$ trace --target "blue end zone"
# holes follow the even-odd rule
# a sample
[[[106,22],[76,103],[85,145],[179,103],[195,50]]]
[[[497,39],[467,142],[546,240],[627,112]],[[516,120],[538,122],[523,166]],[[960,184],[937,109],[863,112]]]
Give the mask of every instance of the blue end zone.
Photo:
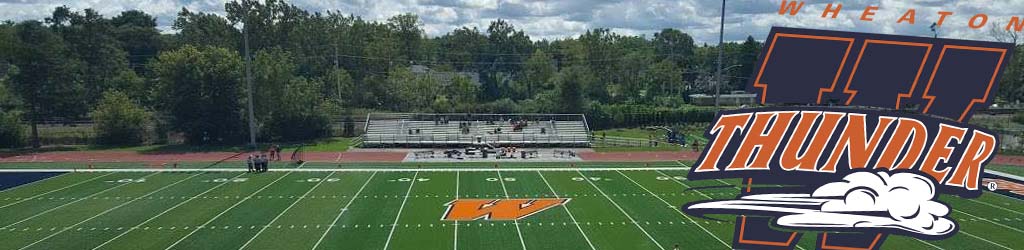
[[[62,174],[58,172],[28,172],[26,173],[4,173],[0,174],[0,190],[4,190],[26,184],[45,179]]]

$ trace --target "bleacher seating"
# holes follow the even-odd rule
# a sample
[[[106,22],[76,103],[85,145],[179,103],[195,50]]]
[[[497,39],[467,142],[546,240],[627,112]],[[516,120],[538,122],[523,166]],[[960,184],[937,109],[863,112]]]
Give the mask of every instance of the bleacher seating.
[[[367,147],[451,147],[475,145],[496,147],[507,146],[541,147],[548,146],[583,147],[590,146],[589,129],[584,116],[579,114],[569,115],[535,114],[368,114],[362,146]],[[526,121],[527,125],[515,132],[514,121]],[[464,130],[462,123],[467,125]]]

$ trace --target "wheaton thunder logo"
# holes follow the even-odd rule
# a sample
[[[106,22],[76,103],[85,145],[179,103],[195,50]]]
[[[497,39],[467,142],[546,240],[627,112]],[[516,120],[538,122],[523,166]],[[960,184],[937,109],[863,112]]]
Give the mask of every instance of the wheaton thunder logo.
[[[700,160],[690,169],[689,180],[742,178],[741,194],[735,199],[692,202],[683,206],[685,213],[700,216],[707,214],[736,214],[736,226],[732,244],[735,249],[793,249],[804,233],[816,233],[818,249],[879,249],[889,233],[929,240],[944,239],[958,232],[958,223],[949,217],[952,208],[936,199],[942,193],[971,198],[981,195],[981,174],[998,149],[999,139],[993,132],[967,124],[974,110],[990,105],[1002,71],[1013,52],[1013,44],[787,28],[772,28],[747,89],[757,94],[764,107],[720,112],[706,133],[709,141]]]

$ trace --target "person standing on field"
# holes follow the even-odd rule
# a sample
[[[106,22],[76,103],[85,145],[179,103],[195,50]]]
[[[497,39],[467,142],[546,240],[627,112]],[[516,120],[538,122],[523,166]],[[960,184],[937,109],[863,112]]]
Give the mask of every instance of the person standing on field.
[[[255,164],[252,153],[249,155],[248,156],[246,162],[247,168],[247,172],[251,173],[254,172],[255,172],[255,168],[254,164]]]
[[[275,152],[273,153],[275,154],[277,158],[276,159],[277,161],[281,161],[282,157],[281,153],[282,149],[280,145],[275,144],[273,148]]]

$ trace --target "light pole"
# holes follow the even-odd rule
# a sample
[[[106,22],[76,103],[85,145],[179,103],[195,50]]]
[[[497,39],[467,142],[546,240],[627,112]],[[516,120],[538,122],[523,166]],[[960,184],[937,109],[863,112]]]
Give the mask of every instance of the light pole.
[[[715,105],[716,109],[720,107],[719,101],[720,91],[720,87],[722,80],[722,68],[724,37],[724,24],[725,4],[725,0],[722,0],[722,4],[720,20],[720,32],[718,48],[718,57],[717,68],[715,92]]]
[[[248,87],[247,96],[248,94],[248,104],[249,128],[249,145],[254,151],[257,147],[256,142],[256,136],[255,132],[256,127],[254,115],[254,91],[255,91],[252,80],[251,71],[251,60],[248,37],[247,26],[249,10],[247,5],[244,4],[248,1],[242,1],[244,10],[246,14],[243,18],[243,27],[242,27],[245,62],[245,80]]]

